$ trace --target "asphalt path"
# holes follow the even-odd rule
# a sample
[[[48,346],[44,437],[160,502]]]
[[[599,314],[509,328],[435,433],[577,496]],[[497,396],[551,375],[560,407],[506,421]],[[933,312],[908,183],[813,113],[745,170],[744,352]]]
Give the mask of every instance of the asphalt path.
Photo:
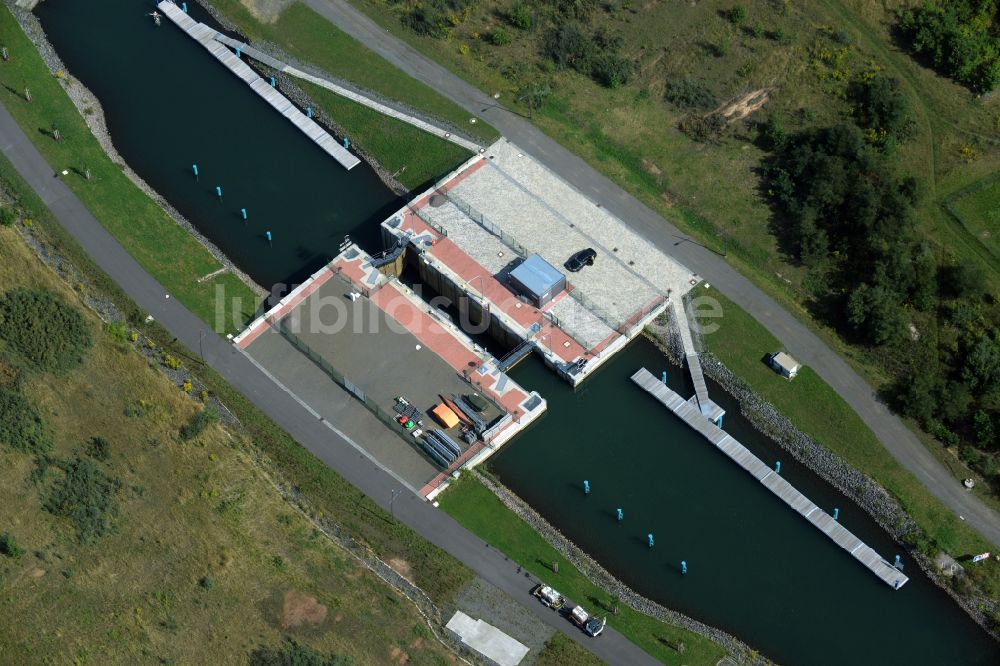
[[[809,366],[846,400],[890,453],[926,487],[946,505],[996,545],[1000,547],[1000,515],[962,487],[949,470],[936,460],[914,433],[886,408],[872,387],[841,358],[799,320],[733,268],[722,257],[695,242],[657,214],[535,127],[529,120],[507,109],[498,101],[413,49],[343,0],[304,0],[306,4],[357,40],[405,72],[438,91],[473,114],[486,120],[505,136],[594,201],[608,209],[646,239],[721,290],[769,330],[796,359]],[[776,350],[759,350],[760,355]]]
[[[394,490],[401,485],[276,384],[261,370],[186,308],[143,269],[97,221],[39,153],[4,106],[0,105],[0,142],[2,150],[59,221],[93,259],[130,297],[190,350],[202,350],[204,361],[307,449],[386,510]],[[508,594],[549,625],[562,632],[606,662],[625,665],[645,665],[659,663],[609,626],[597,639],[585,636],[565,619],[540,605],[530,592],[536,580],[518,571],[519,567],[445,514],[409,491],[403,490],[393,504],[395,517],[475,571],[479,576]]]

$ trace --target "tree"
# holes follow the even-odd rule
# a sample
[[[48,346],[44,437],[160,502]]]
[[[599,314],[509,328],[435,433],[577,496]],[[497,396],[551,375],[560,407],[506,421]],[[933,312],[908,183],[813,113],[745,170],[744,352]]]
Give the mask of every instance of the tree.
[[[915,126],[907,99],[899,89],[899,82],[894,78],[880,75],[866,82],[856,83],[849,88],[849,95],[854,105],[854,115],[859,126],[869,131],[874,143],[882,145],[901,143],[912,137]]]
[[[546,55],[552,59],[560,69],[570,68],[589,75],[595,48],[593,42],[583,30],[581,25],[575,21],[567,21],[549,30],[544,39],[543,49]]]

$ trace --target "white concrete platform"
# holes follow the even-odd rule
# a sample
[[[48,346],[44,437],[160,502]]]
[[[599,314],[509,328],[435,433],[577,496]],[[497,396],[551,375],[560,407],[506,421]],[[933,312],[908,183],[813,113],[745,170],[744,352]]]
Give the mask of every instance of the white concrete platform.
[[[474,619],[458,610],[447,624],[447,628],[457,634],[464,643],[500,666],[517,666],[523,659],[530,649],[498,629],[480,619]]]

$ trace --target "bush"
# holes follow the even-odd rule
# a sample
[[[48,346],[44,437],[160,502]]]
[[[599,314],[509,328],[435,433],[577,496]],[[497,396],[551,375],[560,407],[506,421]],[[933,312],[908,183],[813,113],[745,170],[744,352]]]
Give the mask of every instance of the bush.
[[[121,486],[121,481],[105,473],[98,464],[88,458],[77,457],[70,460],[55,463],[64,472],[62,478],[55,482],[43,502],[43,508],[54,515],[68,519],[75,527],[78,540],[85,545],[106,534],[112,530],[114,517],[119,513],[117,499]]]
[[[601,84],[609,88],[618,88],[627,83],[633,72],[633,65],[630,61],[618,55],[612,54],[602,54],[595,59],[592,66],[591,76]]]
[[[8,445],[14,449],[28,454],[41,455],[52,449],[51,436],[36,407],[19,392],[8,388],[0,387],[0,442]]]
[[[0,300],[0,338],[8,342],[13,351],[32,369],[60,373],[65,372],[80,364],[84,355],[92,344],[90,327],[81,313],[48,290],[19,288],[8,291]]]
[[[0,226],[12,226],[16,220],[16,215],[11,206],[0,206]]]
[[[508,17],[510,24],[519,29],[524,30],[530,30],[534,23],[534,18],[531,10],[529,6],[522,2],[518,2],[512,7]]]
[[[209,591],[213,589],[215,585],[214,579],[210,576],[203,576],[199,581],[199,586],[205,590]]]
[[[87,454],[94,459],[105,463],[110,457],[110,444],[107,439],[99,436],[91,439],[87,449]]]
[[[551,5],[555,8],[558,14],[570,20],[583,21],[588,21],[600,4],[597,0],[548,0]]]
[[[873,143],[883,145],[900,143],[912,137],[915,127],[910,111],[909,103],[900,90],[898,81],[894,78],[885,76],[877,76],[870,81],[853,84],[849,89],[849,95],[854,105],[854,115],[858,125],[869,132],[869,136]]]
[[[715,96],[705,83],[692,79],[682,79],[675,81],[671,81],[667,83],[665,95],[665,99],[678,108],[687,110],[694,109],[712,109],[718,104]]]
[[[729,10],[726,14],[729,21],[735,25],[740,25],[747,19],[747,10],[745,6],[741,5],[736,5]]]
[[[330,654],[325,656],[307,646],[300,644],[295,639],[289,638],[279,648],[261,647],[250,653],[249,666],[353,666],[355,662],[350,657]]]
[[[491,33],[490,38],[491,43],[497,46],[503,46],[511,43],[512,39],[509,33],[501,27],[497,28]]]
[[[555,62],[556,66],[563,69],[570,68],[589,75],[592,61],[595,53],[595,46],[592,40],[583,30],[581,25],[574,21],[567,21],[556,27],[549,30],[544,39],[543,48],[544,53]]]
[[[180,427],[179,434],[182,441],[189,441],[199,436],[205,429],[209,425],[218,421],[218,416],[214,409],[204,409],[194,414],[188,422]]]
[[[14,559],[18,559],[22,556],[24,552],[15,539],[10,533],[4,532],[6,533],[0,534],[0,554]]]

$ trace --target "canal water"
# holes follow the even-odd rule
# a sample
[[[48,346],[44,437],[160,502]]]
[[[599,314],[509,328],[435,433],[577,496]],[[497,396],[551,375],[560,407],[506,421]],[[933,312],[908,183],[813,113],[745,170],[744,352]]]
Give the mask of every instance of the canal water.
[[[991,664],[1000,664],[1000,647],[904,556],[909,581],[899,592],[886,585],[630,380],[630,376],[642,366],[657,375],[667,369],[669,386],[683,395],[694,394],[686,375],[649,342],[640,337],[575,392],[535,357],[515,368],[512,375],[522,386],[539,391],[548,401],[548,412],[537,424],[504,447],[490,462],[491,471],[567,536],[631,588],[652,599],[734,634],[782,664]],[[853,503],[794,460],[745,422],[734,399],[709,381],[710,395],[727,410],[724,428],[766,462],[782,460],[782,475],[828,512],[839,506],[841,523],[890,560],[899,550],[884,532]],[[625,519],[618,524],[614,510],[622,507]],[[648,548],[646,534],[654,533],[655,547]],[[586,478],[592,489],[588,496],[581,487]],[[682,559],[689,565],[686,576],[679,571]]]
[[[158,28],[148,14],[154,9],[151,0],[46,0],[35,9],[44,29],[71,74],[89,88],[102,103],[115,146],[126,162],[241,268],[262,286],[299,281],[331,260],[347,233],[369,251],[380,248],[379,222],[402,204],[364,162],[348,172],[267,104],[202,47],[164,17]],[[193,1],[188,5],[194,19],[211,23],[211,19]],[[247,209],[248,221],[242,221],[241,208]],[[221,201],[216,195],[215,186],[223,188]],[[265,239],[265,231],[272,231],[272,244]],[[199,178],[194,177],[192,165],[198,164]]]
[[[891,590],[627,379],[641,365],[657,374],[668,365],[656,348],[639,339],[575,392],[534,358],[515,369],[515,379],[548,399],[548,416],[509,445],[492,461],[492,467],[515,491],[612,572],[642,594],[736,635],[784,664],[1000,664],[998,646],[908,562],[909,584],[898,592]],[[128,164],[254,279],[265,286],[300,279],[330,259],[347,233],[368,249],[379,249],[378,222],[401,204],[365,164],[347,172],[262,101],[209,54],[166,20],[158,29],[147,15],[153,4],[145,0],[47,0],[35,11],[66,66],[101,99],[116,146]],[[713,384],[713,398],[729,410],[725,427],[766,461],[783,458],[783,474],[822,507],[840,506],[842,522],[886,557],[897,551],[883,532],[854,505],[790,459],[738,417],[738,407]],[[680,369],[669,367],[671,385],[688,395]],[[614,508],[623,507],[626,520],[616,524]],[[190,2],[195,19],[212,21]],[[644,538],[653,531],[657,544],[651,551]],[[582,479],[589,479],[593,493],[583,496]],[[687,576],[678,571],[682,558],[690,565]],[[268,229],[275,238],[270,247],[263,236]],[[246,208],[250,219],[244,224],[239,208]],[[190,165],[198,163],[200,177],[195,179]],[[215,185],[223,186],[222,201],[215,195]]]

